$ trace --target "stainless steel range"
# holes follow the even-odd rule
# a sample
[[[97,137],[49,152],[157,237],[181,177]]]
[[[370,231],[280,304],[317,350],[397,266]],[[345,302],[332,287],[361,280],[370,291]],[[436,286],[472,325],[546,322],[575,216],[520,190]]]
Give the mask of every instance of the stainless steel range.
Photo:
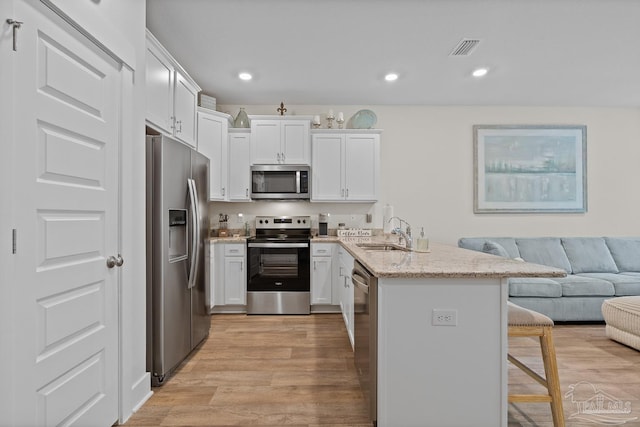
[[[274,217],[270,216],[258,216],[256,220],[256,236],[247,240],[248,267],[247,272],[247,314],[310,314],[310,254],[311,220],[309,216]]]

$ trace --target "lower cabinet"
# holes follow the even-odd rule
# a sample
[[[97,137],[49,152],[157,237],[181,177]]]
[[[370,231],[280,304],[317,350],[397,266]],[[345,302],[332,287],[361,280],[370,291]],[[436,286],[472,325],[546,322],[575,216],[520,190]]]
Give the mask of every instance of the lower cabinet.
[[[311,305],[328,305],[332,304],[333,270],[333,250],[336,244],[326,243],[312,243],[311,248],[312,253],[311,262]]]
[[[241,308],[237,307],[246,305],[246,252],[244,243],[222,243],[218,242],[213,245],[213,256],[209,262],[209,266],[211,273],[209,274],[211,290],[211,306],[213,311],[224,311],[225,306],[235,306],[235,312]]]
[[[354,259],[345,249],[340,246],[338,250],[338,260],[339,264],[338,273],[338,277],[340,300],[340,307],[351,344],[353,349],[354,343],[354,297],[353,286],[351,280],[351,276],[354,264]]]

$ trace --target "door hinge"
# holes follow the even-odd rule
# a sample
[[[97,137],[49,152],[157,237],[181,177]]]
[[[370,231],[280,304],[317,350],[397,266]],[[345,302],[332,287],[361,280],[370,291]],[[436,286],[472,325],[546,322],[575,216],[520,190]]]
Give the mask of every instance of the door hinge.
[[[6,20],[6,23],[12,26],[13,46],[13,51],[17,51],[17,31],[21,26],[24,23],[10,18]]]
[[[12,254],[16,254],[17,252],[17,231],[16,229],[12,229]]]

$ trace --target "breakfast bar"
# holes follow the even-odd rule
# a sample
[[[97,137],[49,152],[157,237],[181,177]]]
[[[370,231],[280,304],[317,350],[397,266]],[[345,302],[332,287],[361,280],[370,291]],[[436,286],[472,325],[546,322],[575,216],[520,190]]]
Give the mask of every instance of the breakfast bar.
[[[375,357],[377,372],[377,426],[507,426],[507,278],[512,277],[556,277],[566,275],[562,270],[439,244],[432,244],[429,252],[421,253],[405,250],[393,244],[385,246],[356,239],[341,239],[340,243],[377,281],[377,302],[371,309],[373,319],[377,319],[372,327],[376,334]]]

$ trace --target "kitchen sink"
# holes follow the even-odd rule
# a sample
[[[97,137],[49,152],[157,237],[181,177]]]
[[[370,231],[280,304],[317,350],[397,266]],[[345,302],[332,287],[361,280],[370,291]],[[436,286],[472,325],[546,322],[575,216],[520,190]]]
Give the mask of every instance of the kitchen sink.
[[[411,251],[404,247],[392,244],[382,243],[361,243],[355,245],[367,251]]]

